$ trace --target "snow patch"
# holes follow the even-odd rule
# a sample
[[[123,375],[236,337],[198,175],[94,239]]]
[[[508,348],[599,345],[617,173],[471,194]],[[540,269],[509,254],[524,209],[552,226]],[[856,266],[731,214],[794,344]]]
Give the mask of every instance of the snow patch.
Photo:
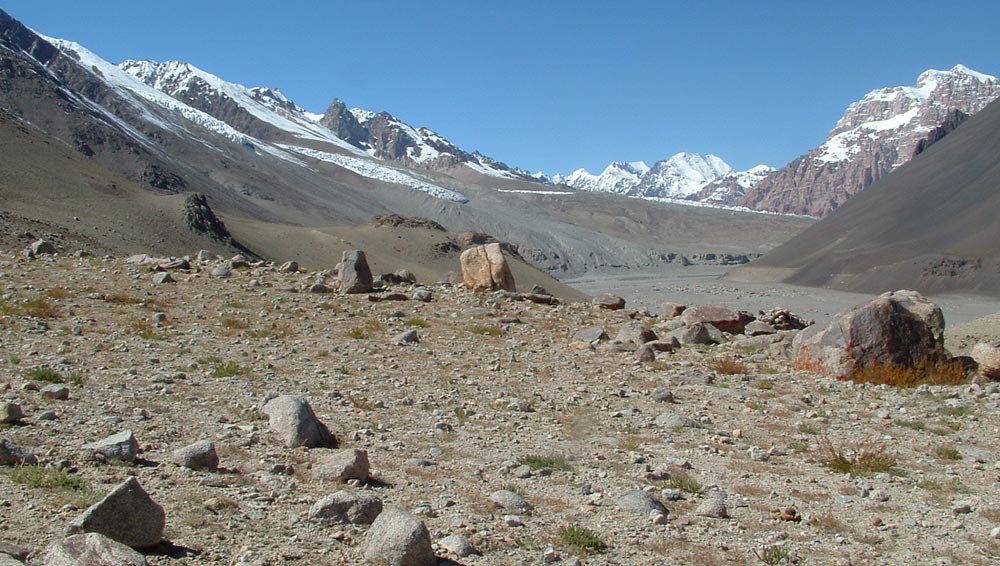
[[[333,164],[349,170],[359,175],[379,181],[402,185],[428,194],[434,197],[460,203],[466,203],[470,200],[459,192],[430,183],[403,172],[369,160],[289,145],[280,144],[279,147],[302,155]]]

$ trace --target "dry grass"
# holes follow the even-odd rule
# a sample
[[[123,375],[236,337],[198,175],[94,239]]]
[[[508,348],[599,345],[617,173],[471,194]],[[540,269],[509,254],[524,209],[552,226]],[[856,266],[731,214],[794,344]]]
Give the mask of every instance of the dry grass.
[[[60,308],[43,296],[27,300],[23,303],[9,302],[0,302],[0,314],[15,316],[25,316],[35,318],[55,318],[59,316],[61,312]]]
[[[742,361],[732,356],[722,356],[709,361],[706,365],[709,369],[717,373],[725,375],[749,374],[750,370]]]
[[[936,385],[953,385],[962,384],[968,381],[968,375],[964,367],[957,363],[942,363],[923,367],[911,367],[892,365],[871,366],[855,370],[843,380],[859,383],[885,384],[898,387],[914,387],[925,384]]]
[[[885,446],[871,441],[851,444],[841,448],[836,447],[828,437],[820,440],[819,461],[836,472],[850,474],[854,476],[866,477],[883,472],[888,472],[897,465],[897,459]]]
[[[467,328],[467,331],[474,334],[490,336],[499,336],[503,334],[503,329],[498,326],[492,325],[480,325],[473,325]]]

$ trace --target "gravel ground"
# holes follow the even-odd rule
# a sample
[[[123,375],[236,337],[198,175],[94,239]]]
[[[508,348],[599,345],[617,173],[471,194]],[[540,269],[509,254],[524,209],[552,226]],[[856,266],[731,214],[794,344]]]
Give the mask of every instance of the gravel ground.
[[[535,305],[434,285],[434,302],[369,302],[368,297],[301,293],[317,274],[285,274],[268,265],[236,270],[226,280],[207,275],[216,262],[173,273],[176,283],[153,285],[148,269],[116,259],[47,258],[26,263],[10,253],[0,264],[0,390],[27,414],[19,425],[0,425],[0,437],[34,451],[43,463],[67,465],[83,486],[25,483],[12,467],[0,468],[0,541],[39,551],[60,537],[82,508],[128,476],[134,476],[167,511],[166,543],[146,556],[152,564],[360,564],[367,527],[311,522],[307,511],[319,498],[342,489],[366,493],[421,515],[435,542],[458,533],[468,538],[482,554],[461,558],[437,545],[438,556],[463,564],[901,564],[987,564],[1000,560],[1000,542],[990,534],[1000,523],[997,434],[1000,394],[995,384],[900,389],[854,385],[803,372],[738,342],[715,347],[687,347],[649,363],[635,363],[631,348],[572,344],[575,331],[599,324],[612,334],[632,316],[656,328],[664,322],[635,312],[594,310],[590,305]],[[316,480],[311,473],[323,450],[283,447],[260,410],[265,400],[286,393],[304,395],[344,448],[367,449],[375,479],[361,486]],[[134,431],[141,447],[139,465],[97,463],[81,446],[126,429]],[[220,472],[196,472],[170,464],[171,451],[201,439],[214,440],[222,459]],[[69,382],[69,400],[48,400],[32,387],[31,369],[49,365]],[[638,488],[664,503],[667,517],[629,512],[616,502]],[[502,488],[518,492],[533,508],[531,513],[498,508],[489,498]],[[678,300],[664,281],[627,280],[617,291],[633,284]],[[397,346],[392,338],[407,328],[419,331],[419,345]],[[584,528],[601,543],[588,551],[568,527]],[[760,308],[749,292],[740,299],[745,310]],[[693,282],[687,286],[717,285],[722,298],[729,284]],[[725,516],[719,516],[719,492],[725,493]]]

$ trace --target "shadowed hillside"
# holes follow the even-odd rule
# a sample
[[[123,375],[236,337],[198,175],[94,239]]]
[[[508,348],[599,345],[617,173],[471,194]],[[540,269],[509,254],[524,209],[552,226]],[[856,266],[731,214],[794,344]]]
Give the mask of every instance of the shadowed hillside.
[[[755,262],[728,275],[735,280],[780,280],[790,283],[871,292],[910,287],[927,293],[962,292],[1000,296],[1000,223],[997,219],[1000,212],[1000,105],[995,101],[952,133],[878,183],[847,202],[843,207]]]

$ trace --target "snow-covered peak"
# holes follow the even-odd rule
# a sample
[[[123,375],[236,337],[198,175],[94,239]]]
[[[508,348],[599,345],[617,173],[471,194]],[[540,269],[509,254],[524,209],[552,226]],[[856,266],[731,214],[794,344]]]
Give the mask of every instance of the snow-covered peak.
[[[643,175],[649,171],[649,167],[644,162],[632,162],[617,161],[610,164],[598,175],[594,175],[582,168],[577,170],[566,176],[557,177],[561,183],[579,190],[623,193],[627,193],[639,182]]]
[[[661,198],[686,198],[697,193],[709,183],[732,172],[732,167],[716,155],[680,152],[667,159],[658,162],[643,176],[641,182],[632,191],[643,196]]]
[[[915,85],[876,89],[850,105],[838,122],[826,143],[812,153],[814,159],[822,163],[847,162],[868,146],[880,140],[900,149],[894,166],[900,164],[911,156],[913,149],[923,136],[938,126],[952,110],[957,110],[970,115],[976,113],[1000,95],[1000,83],[995,77],[974,71],[961,64],[946,71],[931,69],[920,74]]]

